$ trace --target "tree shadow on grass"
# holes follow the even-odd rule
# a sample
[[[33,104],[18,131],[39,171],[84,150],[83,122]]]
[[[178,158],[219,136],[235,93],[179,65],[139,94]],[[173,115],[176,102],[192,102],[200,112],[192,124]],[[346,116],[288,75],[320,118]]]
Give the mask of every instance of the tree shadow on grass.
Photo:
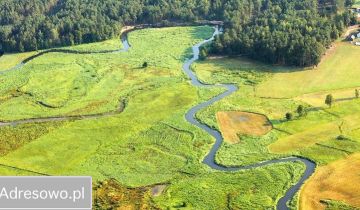
[[[234,56],[230,56],[226,58],[223,58],[208,60],[204,62],[210,63],[216,67],[228,69],[236,71],[253,71],[267,73],[287,73],[304,71],[311,70],[310,68],[305,68],[290,66],[285,66],[269,64],[246,57],[248,56],[241,55],[238,55]],[[230,60],[235,61],[233,64],[226,62]]]
[[[337,102],[350,101],[358,98],[354,97],[347,97],[349,98],[345,98],[335,99],[335,102]]]

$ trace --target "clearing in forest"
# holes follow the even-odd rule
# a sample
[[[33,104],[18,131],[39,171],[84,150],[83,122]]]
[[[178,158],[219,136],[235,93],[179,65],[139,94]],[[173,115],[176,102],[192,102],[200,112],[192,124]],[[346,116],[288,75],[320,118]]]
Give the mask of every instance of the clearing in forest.
[[[232,144],[239,142],[238,134],[243,134],[247,135],[260,136],[265,134],[272,130],[272,126],[266,116],[258,114],[246,112],[240,112],[232,111],[230,112],[217,112],[217,118],[218,122],[225,141]]]

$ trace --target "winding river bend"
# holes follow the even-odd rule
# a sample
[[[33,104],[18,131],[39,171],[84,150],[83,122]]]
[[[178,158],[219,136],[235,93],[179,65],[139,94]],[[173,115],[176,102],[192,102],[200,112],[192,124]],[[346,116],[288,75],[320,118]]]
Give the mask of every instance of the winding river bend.
[[[191,80],[192,85],[201,88],[215,88],[222,87],[226,89],[226,91],[207,101],[195,106],[188,111],[185,116],[187,121],[193,125],[196,126],[205,131],[217,140],[203,161],[204,164],[215,170],[229,172],[233,172],[257,168],[274,164],[290,162],[301,162],[306,165],[306,169],[300,180],[288,190],[284,196],[277,202],[277,210],[288,210],[287,204],[296,194],[304,183],[314,172],[316,167],[315,163],[307,159],[300,157],[289,157],[281,159],[276,159],[257,163],[250,165],[238,167],[227,167],[216,163],[215,158],[216,154],[221,146],[223,141],[223,138],[220,132],[198,121],[195,116],[197,112],[223,99],[238,90],[237,86],[233,84],[218,84],[214,85],[201,83],[196,75],[192,72],[191,67],[192,64],[199,59],[199,49],[201,46],[214,40],[215,36],[220,33],[217,27],[211,38],[200,43],[192,47],[193,51],[193,57],[185,62],[183,66],[183,70],[185,73]],[[125,103],[121,102],[118,110],[100,114],[86,115],[80,116],[56,117],[38,118],[21,120],[9,122],[0,122],[0,127],[14,125],[36,122],[43,122],[69,120],[75,120],[97,118],[119,114],[125,107]],[[14,67],[10,69],[0,72],[0,74],[20,69],[24,65],[32,60],[45,54],[54,52],[76,54],[92,54],[103,53],[126,52],[130,49],[130,45],[127,38],[127,33],[125,33],[120,37],[123,44],[123,49],[117,50],[85,52],[86,51],[81,51],[62,49],[52,49],[43,51],[26,59]]]
[[[191,69],[192,64],[199,59],[199,54],[201,46],[214,40],[215,36],[220,33],[217,27],[215,31],[211,38],[200,43],[192,47],[193,53],[193,57],[189,60],[183,65],[183,70],[185,73],[191,80],[192,85],[202,88],[224,87],[226,91],[207,101],[195,106],[188,111],[185,116],[187,121],[205,131],[216,139],[216,141],[210,151],[204,159],[203,163],[207,165],[211,168],[215,170],[232,172],[251,169],[279,163],[292,162],[299,161],[306,165],[306,169],[300,180],[288,190],[284,196],[278,201],[277,206],[277,210],[285,210],[289,209],[287,204],[295,195],[299,190],[304,183],[314,172],[316,167],[315,163],[307,159],[299,157],[291,157],[266,161],[257,163],[250,165],[238,167],[228,167],[217,164],[215,160],[215,156],[222,144],[223,138],[220,132],[198,121],[196,117],[196,113],[203,109],[228,96],[238,90],[237,86],[233,84],[219,84],[213,85],[209,84],[205,84],[199,81],[197,77]]]

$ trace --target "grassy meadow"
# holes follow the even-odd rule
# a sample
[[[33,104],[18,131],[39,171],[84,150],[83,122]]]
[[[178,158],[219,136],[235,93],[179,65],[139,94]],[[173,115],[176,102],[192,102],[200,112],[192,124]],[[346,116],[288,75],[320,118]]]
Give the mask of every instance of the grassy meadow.
[[[113,208],[111,199],[124,198],[117,201],[136,208],[189,209],[273,209],[290,185],[296,183],[305,168],[301,163],[278,164],[251,170],[228,173],[213,171],[201,163],[214,141],[209,135],[186,122],[184,115],[193,106],[223,92],[223,88],[200,89],[193,87],[181,70],[184,61],[191,56],[191,46],[211,36],[213,29],[205,26],[137,30],[129,34],[130,51],[122,53],[94,54],[85,55],[58,53],[46,54],[31,61],[18,70],[0,75],[0,122],[36,118],[85,115],[111,112],[118,109],[120,101],[125,101],[126,106],[122,113],[90,119],[24,124],[13,126],[0,127],[0,175],[90,175],[94,178],[95,193],[102,199],[95,202],[95,209]],[[307,209],[320,206],[332,209],[358,206],[355,170],[343,170],[358,162],[357,158],[360,151],[360,99],[354,99],[354,89],[360,85],[359,69],[354,61],[359,57],[360,49],[344,42],[338,42],[334,51],[327,55],[321,64],[313,70],[269,65],[242,58],[224,58],[210,59],[194,64],[193,69],[204,83],[232,83],[240,87],[237,92],[198,113],[197,118],[212,127],[220,130],[216,117],[218,112],[251,112],[266,115],[275,128],[263,136],[250,133],[238,133],[239,140],[236,144],[224,143],[215,158],[218,163],[228,166],[240,166],[293,155],[309,158],[319,165],[317,171],[292,203],[292,209]],[[76,50],[91,51],[120,49],[119,38],[103,42],[69,47]],[[13,66],[28,55],[14,54],[0,57],[0,69]],[[151,197],[150,188],[157,184],[167,185],[165,191],[157,197]],[[325,95],[332,93],[336,99],[331,109],[324,105]],[[300,104],[306,108],[306,115],[298,116],[295,111]],[[293,113],[295,119],[288,121],[284,119],[287,112]],[[130,194],[140,199],[139,203],[131,199]],[[325,173],[333,173],[326,179],[321,179]],[[141,68],[144,61],[150,65],[146,68]],[[309,200],[316,188],[316,197]],[[336,169],[335,164],[343,167]],[[337,185],[331,184],[336,179]]]
[[[279,193],[281,194],[299,179],[304,167],[299,163],[290,163],[270,166],[258,169],[233,173],[227,173],[219,172],[202,174],[197,176],[189,176],[183,180],[178,180],[169,187],[165,195],[154,199],[162,209],[176,208],[195,209],[274,209],[279,198]],[[295,174],[289,174],[288,171],[293,171]],[[287,180],[293,180],[294,182],[287,182]]]
[[[353,7],[355,7],[359,8],[360,6],[360,0],[355,0],[355,3]]]
[[[74,50],[87,52],[106,51],[113,51],[117,50],[122,49],[122,43],[120,37],[116,37],[116,38],[111,39],[100,42],[92,43],[77,45],[69,47],[65,47],[62,49],[69,49]]]
[[[86,52],[106,51],[110,51],[122,49],[122,43],[120,37],[119,37],[111,39],[100,42],[86,44],[76,45],[68,47],[63,47],[59,49],[67,49]],[[36,54],[41,51],[33,51],[31,52],[30,52],[6,54],[0,57],[0,72],[14,67],[22,61],[31,56]]]
[[[146,176],[161,181],[173,176],[172,169],[167,168],[167,164],[159,160],[163,159],[172,164],[172,168],[177,169],[184,166],[187,161],[183,154],[174,154],[164,149],[170,146],[166,139],[182,139],[187,151],[191,149],[191,145],[203,145],[211,139],[193,139],[191,135],[181,131],[176,132],[176,125],[170,127],[172,120],[177,119],[192,105],[200,101],[197,90],[185,81],[181,69],[184,56],[189,55],[188,49],[195,43],[209,37],[212,33],[212,29],[208,27],[201,27],[195,28],[185,27],[158,30],[154,29],[147,29],[134,32],[128,37],[133,47],[129,53],[118,53],[94,55],[77,55],[58,53],[50,53],[36,59],[27,64],[20,71],[10,72],[2,76],[1,80],[15,79],[12,84],[4,84],[2,91],[6,92],[10,89],[16,89],[23,93],[15,97],[11,95],[4,99],[0,105],[2,120],[11,120],[50,116],[84,114],[109,111],[117,108],[120,98],[126,98],[127,104],[125,111],[118,116],[71,122],[63,122],[63,125],[46,135],[43,135],[2,157],[1,163],[49,174],[91,174],[94,178],[115,177],[126,180],[126,185],[140,185],[152,183],[154,181],[140,177],[128,180],[130,174],[139,172]],[[143,62],[148,60],[155,61],[161,57],[168,66],[158,66],[150,61],[150,67],[146,69],[139,68]],[[170,137],[152,138],[148,136],[162,136],[163,129],[168,130]],[[139,157],[139,167],[132,169],[133,161],[129,160]],[[162,179],[151,174],[163,172],[167,171]],[[38,101],[48,104],[51,108],[35,103]],[[179,46],[176,51],[165,50],[170,49],[175,45]],[[150,154],[152,159],[141,161]],[[119,171],[127,171],[131,173],[122,175]],[[111,156],[111,164],[105,164]],[[105,168],[100,170],[96,167],[101,165]],[[167,33],[171,34],[165,38],[161,39]],[[138,144],[141,148],[133,150]],[[127,150],[133,154],[125,153],[121,153]],[[159,162],[163,167],[154,163]],[[186,125],[184,120],[179,121]],[[163,49],[157,50],[161,45]],[[138,56],[144,53],[144,57]],[[114,152],[112,148],[117,148]]]
[[[138,30],[129,35],[129,40],[133,48],[127,53],[117,53],[82,55],[59,53],[46,54],[26,64],[21,70],[9,72],[0,77],[0,102],[0,120],[7,121],[39,117],[80,115],[102,113],[116,110],[120,101],[142,88],[151,87],[172,80],[181,79],[181,68],[182,62],[191,52],[189,47],[211,34],[212,29],[208,27],[200,27],[195,29],[187,28],[176,28],[159,30],[153,29]],[[149,62],[150,67],[145,70],[141,68],[144,61]],[[184,29],[187,33],[181,39],[177,37]],[[146,34],[151,33],[151,38]],[[13,83],[4,82],[9,80]]]
[[[359,154],[360,150],[359,122],[360,100],[355,98],[355,89],[360,85],[360,70],[355,62],[360,54],[360,49],[348,43],[338,41],[335,50],[326,56],[319,66],[314,69],[303,69],[268,65],[243,58],[213,58],[197,63],[193,68],[202,81],[208,83],[236,83],[239,87],[239,91],[199,113],[197,117],[202,121],[220,130],[215,117],[218,111],[240,111],[260,113],[268,116],[274,126],[273,130],[264,136],[244,135],[239,131],[240,142],[236,144],[224,143],[216,158],[217,162],[226,165],[244,165],[278,157],[293,155],[305,157],[314,161],[320,166],[315,175],[307,183],[318,186],[316,192],[329,191],[334,196],[328,197],[326,193],[319,193],[317,197],[312,200],[312,205],[326,207],[325,202],[330,209],[360,207],[354,200],[358,200],[357,189],[353,187],[358,183],[355,170],[339,169],[332,179],[336,180],[336,177],[347,177],[348,185],[337,184],[333,186],[329,180],[325,186],[317,181],[320,173],[336,161],[346,161],[349,156]],[[312,191],[313,187],[305,187],[292,208],[309,209],[319,209],[296,204],[297,202],[302,203],[305,195]],[[333,94],[335,98],[334,105],[330,108],[324,104],[326,94]],[[306,115],[300,116],[295,111],[299,105],[305,106]],[[288,121],[284,118],[287,112],[292,113],[295,119]],[[324,199],[328,201],[319,202]]]
[[[257,92],[259,96],[274,98],[291,98],[305,94],[323,91],[331,91],[348,88],[354,88],[359,86],[359,79],[358,75],[359,71],[359,67],[356,61],[360,56],[360,51],[358,46],[352,45],[347,42],[340,42],[335,43],[335,50],[326,56],[326,61],[320,63],[318,67],[304,70],[300,69],[296,72],[290,71],[275,73],[271,79],[261,84],[257,88]],[[266,91],[271,89],[273,91]]]
[[[0,73],[3,71],[10,69],[14,67],[22,61],[27,58],[37,53],[35,52],[26,52],[26,53],[8,54],[6,54],[0,57]]]
[[[103,185],[94,191],[101,196],[111,196],[95,202],[94,209],[113,208],[108,206],[112,195],[127,201],[121,201],[133,206],[133,200],[122,195],[133,194],[143,198],[144,204],[165,208],[178,208],[183,206],[202,210],[205,205],[213,209],[220,209],[227,205],[244,208],[272,208],[290,185],[296,182],[304,168],[302,164],[279,164],[259,169],[234,173],[223,173],[214,171],[202,164],[202,160],[209,150],[214,141],[209,135],[186,122],[184,116],[191,107],[220,93],[224,89],[198,89],[192,86],[181,70],[184,60],[191,56],[191,46],[211,36],[214,31],[211,27],[181,27],[139,30],[129,34],[129,41],[132,47],[129,52],[119,53],[81,55],[60,53],[50,53],[34,59],[17,71],[7,72],[0,76],[0,122],[45,117],[83,115],[108,112],[118,109],[119,101],[126,100],[126,107],[122,113],[95,119],[71,120],[58,122],[31,123],[14,126],[0,127],[0,140],[3,146],[0,151],[0,175],[91,175],[95,183],[115,180],[119,184]],[[78,50],[104,49],[113,44],[114,49],[119,47],[118,41],[110,40],[107,44],[99,43],[71,47]],[[149,198],[145,186],[151,186],[162,182],[168,187],[163,194],[155,198]],[[252,145],[263,152],[267,148],[261,145]],[[143,61],[149,63],[148,68],[142,68]],[[212,197],[204,202],[206,195]],[[260,73],[253,72],[255,76]]]

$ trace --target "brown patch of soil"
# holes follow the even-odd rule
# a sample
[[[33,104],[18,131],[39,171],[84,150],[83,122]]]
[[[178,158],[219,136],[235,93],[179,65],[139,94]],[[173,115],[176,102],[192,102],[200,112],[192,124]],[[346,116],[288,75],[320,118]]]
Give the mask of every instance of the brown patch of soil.
[[[266,116],[259,114],[244,112],[231,111],[229,112],[217,112],[217,119],[220,129],[225,141],[232,144],[238,143],[240,139],[239,140],[238,134],[243,134],[257,136],[261,136],[267,134],[273,128]]]

